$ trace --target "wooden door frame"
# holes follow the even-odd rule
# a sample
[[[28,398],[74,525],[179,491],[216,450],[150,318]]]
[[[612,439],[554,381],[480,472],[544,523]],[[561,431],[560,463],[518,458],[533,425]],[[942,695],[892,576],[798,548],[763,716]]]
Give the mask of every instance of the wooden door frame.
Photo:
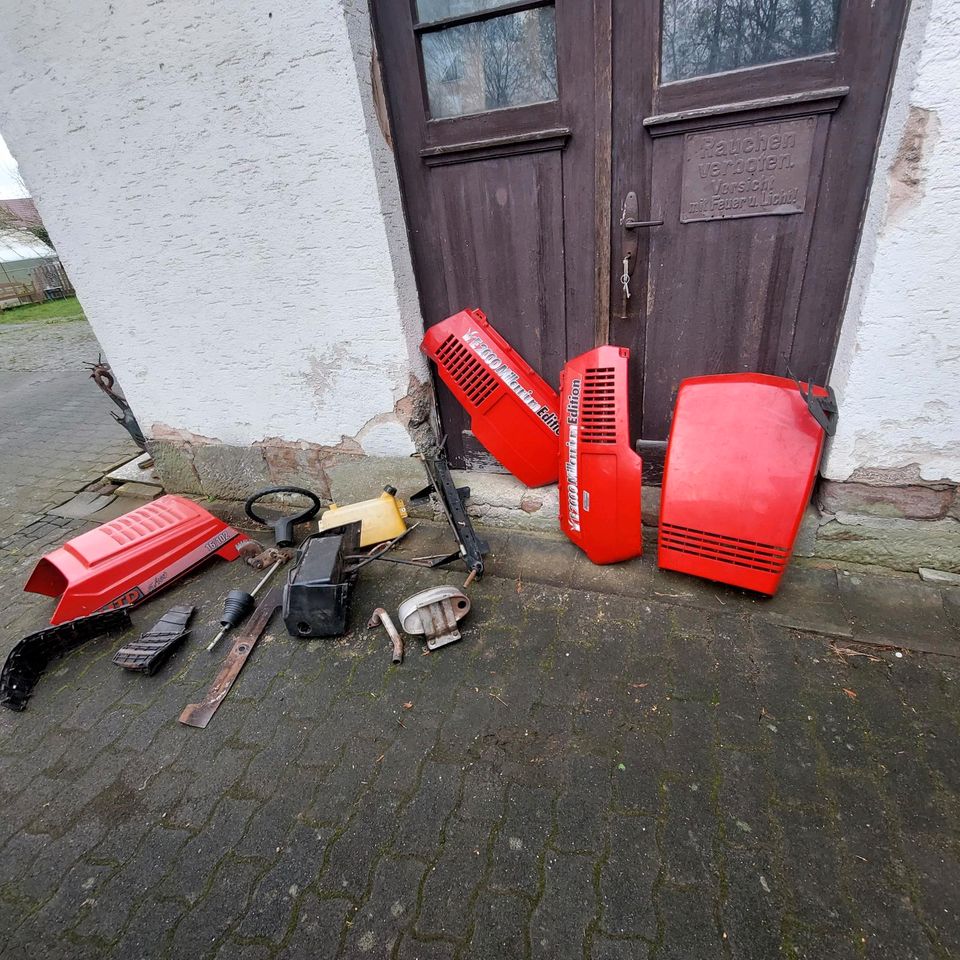
[[[471,21],[544,6],[555,7],[557,28],[558,95],[556,100],[448,118],[430,119],[422,59],[416,37],[426,29],[436,29],[444,20],[417,26],[414,0],[368,0],[382,69],[382,80],[399,175],[402,200],[424,326],[429,327],[457,309],[485,304],[451,303],[450,281],[441,270],[423,266],[442,263],[442,245],[434,226],[421,215],[431,205],[431,169],[468,161],[548,150],[562,150],[564,171],[575,170],[578,181],[568,183],[561,179],[565,240],[560,256],[566,285],[562,291],[564,350],[567,356],[578,355],[597,344],[597,296],[607,285],[609,250],[609,162],[598,162],[597,142],[606,143],[605,157],[609,158],[610,116],[610,18],[601,14],[612,0],[522,0],[469,17]],[[434,379],[438,407],[443,407],[445,427],[453,434],[462,426],[441,381]],[[602,47],[583,38],[605,33],[607,57],[604,67]],[[576,243],[567,243],[566,232],[575,223]],[[441,314],[438,304],[451,308]]]
[[[854,140],[855,148],[844,158],[839,153],[845,127],[839,127],[825,145],[823,167],[831,173],[820,186],[824,215],[815,216],[805,274],[824,277],[823,282],[802,284],[790,348],[790,365],[820,383],[828,382],[852,279],[889,98],[911,0],[875,0],[877,16],[869,16],[870,0],[841,0],[835,48],[832,52],[659,84],[662,4],[613,0],[611,182],[610,278],[607,288],[610,306],[609,338],[614,342],[646,345],[648,297],[645,276],[634,281],[627,316],[617,316],[620,291],[616,252],[624,237],[616,217],[627,189],[639,192],[641,219],[660,216],[660,209],[646,209],[645,202],[672,204],[676,198],[650,198],[653,137],[700,125],[711,113],[728,114],[732,103],[738,107],[735,123],[829,112],[843,102],[844,112],[831,122],[849,126],[865,114],[875,119],[866,124],[875,135]],[[631,363],[632,435],[638,436],[645,361],[645,345]],[[856,83],[875,61],[879,36],[887,40],[886,83]],[[645,262],[649,246],[649,232],[639,235],[638,265]],[[638,38],[646,40],[646,49],[638,48]]]
[[[834,173],[820,185],[825,214],[814,217],[806,274],[825,278],[802,286],[790,343],[791,366],[820,383],[829,380],[852,277],[889,96],[909,8],[909,0],[875,0],[876,16],[866,16],[870,0],[841,0],[836,47],[828,53],[659,84],[662,2],[651,0],[556,0],[556,4],[591,4],[594,58],[595,190],[592,214],[595,228],[594,317],[587,337],[568,346],[571,353],[608,342],[634,344],[631,378],[632,436],[640,435],[648,315],[646,280],[650,233],[641,231],[629,312],[621,311],[618,252],[624,235],[619,224],[620,207],[627,189],[639,192],[641,220],[660,213],[649,208],[654,136],[678,132],[738,105],[736,123],[803,115],[802,103],[821,113],[830,97],[845,108],[832,123],[848,123],[863,111],[874,117],[875,136],[858,138],[848,156],[838,156],[837,135],[824,146],[823,165],[834,164]],[[563,112],[563,69],[558,74],[558,100],[479,114],[433,120],[428,118],[422,60],[414,44],[402,63],[379,39],[395,31],[416,35],[415,0],[369,0],[377,36],[409,241],[415,264],[440,262],[439,240],[429,226],[410,213],[428,201],[427,166],[524,150],[532,126],[561,138],[570,134]],[[447,302],[446,281],[439,270],[416,269],[417,286],[425,327],[439,320],[429,304]],[[876,39],[882,32],[890,50],[885,83],[854,83],[875,57]],[[571,40],[558,29],[558,58],[574,55],[574,42],[583,45],[583,35]],[[546,0],[519,0],[515,4],[484,13],[489,16],[545,5]],[[416,123],[416,135],[397,136],[399,124]],[[675,198],[655,198],[654,203],[672,203]]]

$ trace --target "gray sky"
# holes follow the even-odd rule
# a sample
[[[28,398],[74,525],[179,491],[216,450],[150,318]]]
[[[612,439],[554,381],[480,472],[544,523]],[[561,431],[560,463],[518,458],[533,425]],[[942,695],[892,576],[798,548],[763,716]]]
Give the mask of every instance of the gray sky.
[[[27,192],[23,189],[17,177],[17,164],[0,135],[0,199],[26,196]]]

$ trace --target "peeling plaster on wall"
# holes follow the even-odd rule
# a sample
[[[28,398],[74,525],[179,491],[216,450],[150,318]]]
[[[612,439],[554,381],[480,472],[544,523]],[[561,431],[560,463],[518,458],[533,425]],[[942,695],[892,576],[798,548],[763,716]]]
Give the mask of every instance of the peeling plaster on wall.
[[[412,384],[427,380],[426,364],[417,349],[422,329],[392,156],[371,114],[369,18],[361,1],[301,0],[270,7],[215,4],[208,0],[187,4],[51,0],[39,6],[26,0],[0,0],[0,125],[19,161],[102,345],[141,424],[169,424],[182,434],[213,437],[226,446],[244,447],[271,436],[333,447],[378,416],[391,416]],[[405,456],[414,446],[402,429],[379,433],[375,447]]]
[[[837,435],[831,443],[822,471],[828,479],[841,480],[867,475],[917,474],[923,482],[960,481],[960,403],[957,398],[960,377],[960,254],[957,225],[960,221],[960,167],[955,162],[960,136],[960,0],[915,0],[911,9],[881,145],[861,243],[831,380],[838,393],[841,413]]]
[[[933,111],[911,106],[898,150],[890,170],[889,197],[884,226],[894,223],[911,208],[920,202],[924,196],[925,156],[936,143],[939,133],[939,118]]]

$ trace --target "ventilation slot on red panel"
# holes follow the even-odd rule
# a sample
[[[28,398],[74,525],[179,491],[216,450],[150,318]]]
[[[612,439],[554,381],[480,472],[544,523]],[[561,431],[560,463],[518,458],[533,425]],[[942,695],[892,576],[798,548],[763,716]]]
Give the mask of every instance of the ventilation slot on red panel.
[[[585,371],[581,410],[580,438],[582,442],[600,444],[616,444],[616,421],[615,372],[613,368],[590,368]]]
[[[186,517],[182,511],[177,511],[166,508],[159,502],[147,504],[129,514],[102,525],[99,530],[121,545],[126,544],[173,526]]]
[[[436,359],[450,374],[471,402],[479,406],[493,393],[497,386],[497,380],[456,336],[451,334],[441,345],[436,352]]]
[[[706,559],[770,573],[778,574],[783,571],[790,554],[788,549],[749,540],[730,537],[661,522],[660,533],[660,544],[662,548]]]

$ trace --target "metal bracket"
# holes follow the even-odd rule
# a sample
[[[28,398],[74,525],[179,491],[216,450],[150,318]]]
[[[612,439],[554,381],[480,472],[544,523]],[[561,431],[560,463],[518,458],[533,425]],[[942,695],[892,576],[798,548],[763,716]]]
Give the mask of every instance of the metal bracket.
[[[398,615],[402,629],[407,633],[426,635],[428,650],[434,650],[460,639],[461,637],[457,624],[471,609],[470,599],[458,588],[451,586],[439,586],[422,592],[408,598],[399,605]]]
[[[459,546],[459,553],[467,567],[469,573],[465,586],[474,580],[482,577],[484,566],[483,557],[489,550],[489,544],[476,535],[463,502],[470,494],[469,487],[458,488],[452,479],[442,442],[437,448],[425,451],[420,455],[431,484],[410,498],[412,503],[427,501],[432,493],[436,493]]]
[[[788,367],[787,372],[789,377],[795,381],[801,396],[804,400],[811,414],[824,431],[827,437],[833,437],[836,431],[839,412],[835,393],[832,387],[828,385],[824,388],[828,396],[822,397],[813,394],[813,383],[807,382],[807,390],[805,392],[803,382],[798,379]]]

